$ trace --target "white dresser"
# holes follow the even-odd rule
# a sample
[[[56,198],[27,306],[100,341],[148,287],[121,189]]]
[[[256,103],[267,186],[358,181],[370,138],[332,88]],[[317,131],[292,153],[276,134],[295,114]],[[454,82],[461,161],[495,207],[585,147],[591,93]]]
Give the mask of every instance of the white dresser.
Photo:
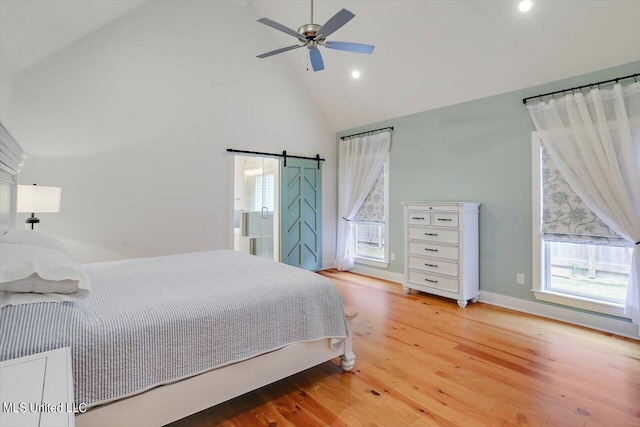
[[[403,289],[407,294],[413,289],[457,300],[458,305],[463,308],[467,305],[467,301],[477,302],[479,297],[478,213],[479,203],[471,202],[403,202],[405,221],[405,278]]]

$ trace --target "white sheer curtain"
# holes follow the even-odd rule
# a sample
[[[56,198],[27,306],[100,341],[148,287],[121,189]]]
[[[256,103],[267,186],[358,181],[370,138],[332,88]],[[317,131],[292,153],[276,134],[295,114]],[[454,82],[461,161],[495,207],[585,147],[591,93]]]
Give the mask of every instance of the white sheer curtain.
[[[353,226],[349,221],[353,219],[362,205],[378,176],[390,149],[391,131],[382,132],[345,139],[340,141],[339,159],[339,212],[337,242],[337,269],[342,270],[348,270],[354,267],[355,243],[353,237]]]
[[[640,83],[634,83],[624,87],[619,84],[608,90],[593,89],[586,95],[579,93],[564,96],[560,99],[528,106],[533,121],[552,159],[571,188],[599,218],[634,247],[632,256],[631,271],[625,304],[625,315],[631,318],[634,323],[640,324],[640,239]]]

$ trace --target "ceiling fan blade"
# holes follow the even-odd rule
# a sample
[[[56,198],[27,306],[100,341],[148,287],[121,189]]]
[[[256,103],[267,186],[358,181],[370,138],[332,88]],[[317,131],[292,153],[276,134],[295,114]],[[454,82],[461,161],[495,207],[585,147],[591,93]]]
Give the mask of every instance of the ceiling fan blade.
[[[348,22],[356,16],[353,13],[345,9],[342,9],[331,18],[317,31],[316,35],[315,40],[323,40],[331,34],[338,30]]]
[[[366,54],[371,54],[376,46],[357,43],[346,42],[334,41],[327,41],[324,46],[327,48],[346,51],[357,53]]]
[[[322,57],[320,51],[316,48],[309,50],[310,58],[312,66],[314,72],[320,71],[324,69],[324,65]]]
[[[306,42],[306,39],[302,35],[295,31],[285,26],[267,18],[262,18],[257,20],[257,21],[277,30],[293,36],[297,38],[302,41]]]
[[[282,53],[295,49],[305,46],[306,45],[292,45],[294,46],[290,46],[282,48],[258,55],[257,54],[257,58],[264,58],[268,57]]]

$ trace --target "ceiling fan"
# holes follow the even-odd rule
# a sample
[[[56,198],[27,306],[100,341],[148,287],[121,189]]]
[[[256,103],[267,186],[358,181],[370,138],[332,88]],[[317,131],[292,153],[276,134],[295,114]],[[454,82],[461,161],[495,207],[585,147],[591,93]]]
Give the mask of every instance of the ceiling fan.
[[[344,8],[327,21],[323,26],[311,23],[302,26],[296,31],[267,18],[257,19],[261,23],[297,38],[301,44],[293,45],[268,52],[257,56],[262,59],[268,57],[306,46],[309,51],[309,55],[314,72],[325,69],[321,53],[318,48],[322,46],[327,48],[365,54],[371,54],[376,46],[357,43],[334,41],[328,41],[325,39],[339,29],[356,16],[352,13]],[[313,22],[313,0],[311,0],[311,22]]]

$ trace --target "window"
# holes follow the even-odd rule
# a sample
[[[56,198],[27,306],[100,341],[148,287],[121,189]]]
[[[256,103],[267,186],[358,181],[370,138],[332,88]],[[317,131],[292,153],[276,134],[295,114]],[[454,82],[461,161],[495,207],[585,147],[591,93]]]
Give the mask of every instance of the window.
[[[545,281],[549,290],[571,295],[617,303],[624,303],[630,271],[631,255],[631,248],[550,241],[545,241],[545,265],[547,265],[548,276]]]
[[[275,190],[275,176],[272,174],[268,175],[259,175],[255,177],[255,186],[254,205],[255,211],[261,211],[265,206],[268,211],[274,211],[274,204],[275,198],[274,194]]]
[[[356,262],[366,264],[387,268],[388,265],[389,253],[387,242],[388,242],[388,230],[386,226],[386,220],[388,217],[388,198],[389,196],[388,185],[389,156],[386,160],[371,190],[367,196],[362,206],[352,221],[354,225],[355,253]]]
[[[623,316],[623,307],[630,271],[632,249],[627,242],[600,220],[571,189],[563,178],[544,147],[538,134],[534,131],[532,140],[533,194],[533,291],[537,299],[608,314]]]

